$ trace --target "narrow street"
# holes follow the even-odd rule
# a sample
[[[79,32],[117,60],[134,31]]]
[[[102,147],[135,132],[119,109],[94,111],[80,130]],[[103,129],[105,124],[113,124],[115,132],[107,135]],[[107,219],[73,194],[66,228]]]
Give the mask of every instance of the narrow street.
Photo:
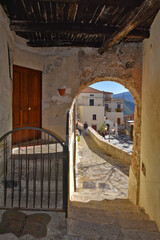
[[[78,149],[76,169],[76,182],[77,192],[73,195],[73,200],[77,200],[85,202],[92,200],[100,201],[104,199],[109,199],[111,200],[116,198],[120,198],[124,199],[127,198],[128,192],[128,183],[129,167],[130,166],[118,159],[113,158],[112,156],[108,155],[101,149],[97,145],[92,139],[89,135],[87,136],[81,136],[78,145]]]

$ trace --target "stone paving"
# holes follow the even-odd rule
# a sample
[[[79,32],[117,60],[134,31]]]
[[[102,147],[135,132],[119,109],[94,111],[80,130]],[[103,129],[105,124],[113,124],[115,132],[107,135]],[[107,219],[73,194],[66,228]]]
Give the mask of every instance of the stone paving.
[[[46,212],[46,211],[44,212],[48,214],[51,216],[51,220],[47,226],[47,236],[39,239],[43,240],[86,240],[79,237],[74,237],[67,234],[67,218],[65,217],[65,213],[57,212],[51,212],[53,211]],[[38,240],[38,238],[36,238],[32,236],[29,234],[27,234],[18,238],[13,234],[12,233],[9,233],[5,234],[0,234],[0,240]],[[24,212],[26,214],[31,214],[43,212],[41,211],[21,211]],[[0,213],[0,223],[1,221],[3,212],[5,211],[1,210]]]
[[[109,142],[114,145],[129,153],[130,153],[134,152],[132,150],[133,146],[133,142],[134,141],[130,140],[129,136],[125,135],[120,135],[116,137],[115,135],[110,135],[110,138],[108,134],[107,136],[106,134],[105,139],[108,143]]]
[[[78,145],[78,159],[76,169],[76,175],[77,191],[73,196],[72,200],[78,200],[86,202],[91,200],[95,200],[100,201],[104,199],[109,199],[111,200],[116,198],[120,198],[124,199],[127,198],[128,192],[128,185],[129,165],[128,165],[120,160],[108,155],[101,149],[99,148],[89,135],[85,136],[81,136]]]
[[[48,212],[44,212],[51,216],[51,220],[48,226],[47,236],[43,238],[40,239],[42,240],[69,240],[69,238],[67,235],[67,221],[64,213]],[[0,234],[0,240],[18,240],[16,239],[25,240],[33,240],[38,239],[28,234],[18,238],[13,234],[11,233],[7,233],[9,234]],[[27,214],[31,214],[36,213],[35,211],[22,211]],[[0,211],[0,222],[1,220],[1,219],[3,211]],[[37,212],[40,213],[40,211]]]

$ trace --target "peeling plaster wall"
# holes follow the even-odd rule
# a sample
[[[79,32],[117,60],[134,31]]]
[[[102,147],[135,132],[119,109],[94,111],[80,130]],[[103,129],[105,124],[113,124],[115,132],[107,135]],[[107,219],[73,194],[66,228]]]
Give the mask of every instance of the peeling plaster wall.
[[[8,26],[8,20],[1,6],[0,7],[0,136],[2,136],[7,132],[12,129],[12,81],[10,77],[9,68],[9,52],[8,52],[10,49],[10,59],[12,62],[12,57],[14,53],[13,48],[14,50],[14,40]]]
[[[142,132],[141,155],[141,163],[140,186],[140,205],[145,208],[146,212],[150,215],[151,219],[156,221],[160,231],[160,112],[159,108],[160,104],[160,44],[160,11],[154,21],[151,28],[151,35],[149,39],[144,41],[143,52],[143,68],[142,101]],[[144,164],[144,168],[146,171],[146,176],[142,170],[142,163]]]
[[[67,110],[70,109],[73,100],[75,95],[75,90],[74,89],[76,84],[78,72],[77,55],[75,54],[73,55],[68,53],[68,54],[64,56],[53,56],[45,57],[45,64],[43,68],[43,117],[42,122],[44,127],[49,128],[49,129],[54,128],[53,131],[57,131],[56,133],[65,139],[65,134],[66,118]],[[60,96],[58,89],[60,88],[65,88],[66,90],[64,96]]]
[[[12,81],[11,79],[12,75],[9,66],[9,58],[12,63],[12,57],[14,53],[13,51],[14,47],[14,40],[8,26],[8,20],[3,10],[0,5],[0,137],[1,137],[6,133],[12,129]],[[2,175],[3,171],[3,164],[4,166],[3,159],[3,142],[1,142],[0,145],[0,176]]]

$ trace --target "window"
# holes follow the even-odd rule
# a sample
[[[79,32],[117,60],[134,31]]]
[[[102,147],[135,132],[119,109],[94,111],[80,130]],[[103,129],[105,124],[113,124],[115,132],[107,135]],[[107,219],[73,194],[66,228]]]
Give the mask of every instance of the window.
[[[94,106],[94,99],[90,99],[90,104],[88,105],[93,106]]]
[[[90,94],[90,96],[94,96],[94,94]]]
[[[105,105],[106,110],[108,110],[109,106],[110,105],[106,104]]]
[[[121,109],[121,104],[117,104],[117,109]]]
[[[96,114],[93,114],[92,116],[92,120],[96,120]]]

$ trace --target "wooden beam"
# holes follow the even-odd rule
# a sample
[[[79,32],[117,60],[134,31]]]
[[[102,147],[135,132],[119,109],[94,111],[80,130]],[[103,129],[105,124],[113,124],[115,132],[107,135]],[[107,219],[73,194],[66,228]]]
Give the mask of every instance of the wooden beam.
[[[103,4],[109,6],[117,6],[115,7],[119,6],[134,7],[138,6],[142,1],[143,0],[38,0],[38,2],[45,2],[62,3],[80,3],[82,4],[87,2],[92,4],[96,3],[100,5]]]
[[[107,39],[103,44],[103,46],[97,51],[101,54],[105,52],[106,50],[110,48],[121,40],[129,34],[129,33],[143,22],[153,15],[160,7],[160,0],[144,0],[142,4],[138,7],[137,7],[131,12],[129,16],[126,20],[120,27],[119,29],[114,32],[112,36]]]
[[[75,24],[71,23],[65,24],[64,23],[60,24],[56,23],[57,24],[49,23],[38,23],[19,21],[11,21],[11,22],[10,26],[11,30],[18,32],[40,32],[59,33],[64,33],[83,34],[97,35],[102,35],[109,36],[119,29],[115,26],[109,27],[110,26],[91,24]],[[141,28],[137,28],[131,32],[126,36],[129,38],[149,38],[149,31],[146,29]]]
[[[48,2],[61,3],[78,3],[81,1],[79,0],[37,0],[40,2]]]
[[[66,40],[60,40],[42,41],[36,40],[38,41],[31,41],[27,42],[27,45],[31,47],[87,47],[98,48],[100,47],[102,43],[100,42],[78,42]]]

